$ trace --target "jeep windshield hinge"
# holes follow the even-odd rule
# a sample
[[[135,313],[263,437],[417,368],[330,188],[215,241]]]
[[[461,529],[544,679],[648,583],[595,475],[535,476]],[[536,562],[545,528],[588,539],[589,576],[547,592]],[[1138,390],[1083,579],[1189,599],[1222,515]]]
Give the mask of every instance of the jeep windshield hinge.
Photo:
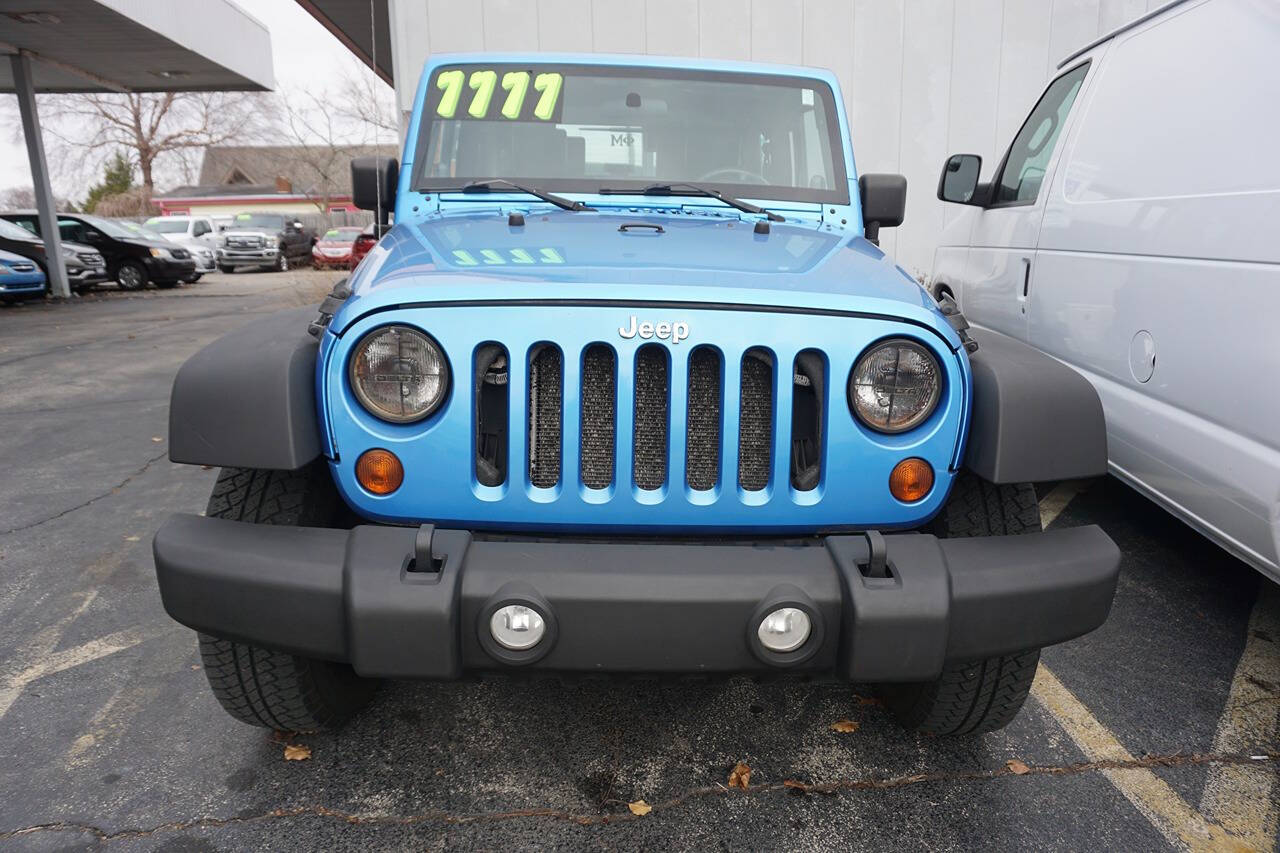
[[[978,351],[978,344],[966,333],[970,326],[959,307],[950,294],[944,292],[938,300],[939,307],[949,324],[958,334],[966,351],[972,353]]]
[[[326,296],[318,310],[317,317],[308,325],[308,332],[311,336],[319,338],[345,300],[350,296],[351,292],[347,279],[343,278],[335,284],[330,293]]]

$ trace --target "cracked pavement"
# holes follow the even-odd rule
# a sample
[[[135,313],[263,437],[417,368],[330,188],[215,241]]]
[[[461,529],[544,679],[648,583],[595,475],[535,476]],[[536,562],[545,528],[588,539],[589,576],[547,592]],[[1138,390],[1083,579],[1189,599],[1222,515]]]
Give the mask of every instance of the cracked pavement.
[[[845,685],[784,679],[669,682],[470,678],[456,684],[392,683],[341,733],[292,737],[312,750],[310,760],[285,762],[281,740],[227,718],[207,690],[191,633],[171,622],[160,607],[150,556],[150,537],[167,512],[202,510],[216,472],[166,462],[168,387],[179,364],[204,343],[267,310],[318,302],[338,273],[211,275],[196,286],[138,295],[103,292],[65,304],[0,309],[0,763],[0,849],[191,850],[401,848],[716,848],[836,850],[883,848],[1196,849],[1226,839],[1236,846],[1275,849],[1275,761],[1250,758],[1277,753],[1280,641],[1254,609],[1266,581],[1115,481],[1093,482],[1054,519],[1054,525],[1101,523],[1125,553],[1112,619],[1094,635],[1045,651],[1043,663],[1065,695],[1040,690],[1009,729],[977,739],[937,739],[905,734],[876,704],[862,704]],[[740,760],[753,767],[750,792],[725,788],[728,771]],[[1178,823],[1185,807],[1221,835],[1199,837]],[[847,717],[861,724],[853,733],[833,732],[830,723]],[[636,818],[625,805],[640,798],[655,810]],[[1009,770],[1011,759],[1029,765],[1026,774]]]

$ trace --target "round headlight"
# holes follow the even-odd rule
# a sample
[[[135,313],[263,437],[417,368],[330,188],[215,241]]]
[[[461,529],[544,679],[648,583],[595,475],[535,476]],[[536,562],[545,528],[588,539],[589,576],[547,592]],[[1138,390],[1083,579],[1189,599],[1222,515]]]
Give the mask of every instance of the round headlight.
[[[938,362],[924,346],[905,339],[890,339],[877,344],[865,352],[856,363],[849,382],[850,403],[857,417],[867,426],[880,432],[897,433],[914,428],[928,418],[935,408],[940,396],[941,377]]]
[[[380,328],[369,333],[357,344],[351,361],[350,380],[357,399],[373,416],[395,423],[406,423],[422,419],[435,410],[443,400],[448,386],[448,367],[442,351],[428,336],[410,327],[394,325]]]

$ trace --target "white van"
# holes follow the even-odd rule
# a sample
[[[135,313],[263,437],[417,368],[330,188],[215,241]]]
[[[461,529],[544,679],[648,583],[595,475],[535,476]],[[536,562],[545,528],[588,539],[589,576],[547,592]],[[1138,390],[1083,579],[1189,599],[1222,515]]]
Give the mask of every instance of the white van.
[[[147,227],[160,233],[168,240],[181,243],[194,242],[202,243],[212,249],[216,248],[217,232],[210,217],[181,215],[167,215],[148,219],[145,223]]]
[[[952,295],[971,323],[1024,340],[1075,368],[1092,381],[1102,398],[1108,424],[1110,469],[1117,475],[1261,571],[1280,581],[1280,172],[1280,4],[1271,0],[1185,0],[1167,5],[1067,57],[997,166],[980,182],[981,160],[973,154],[949,157],[939,183],[939,199],[968,205],[944,232],[930,284],[935,296]]]

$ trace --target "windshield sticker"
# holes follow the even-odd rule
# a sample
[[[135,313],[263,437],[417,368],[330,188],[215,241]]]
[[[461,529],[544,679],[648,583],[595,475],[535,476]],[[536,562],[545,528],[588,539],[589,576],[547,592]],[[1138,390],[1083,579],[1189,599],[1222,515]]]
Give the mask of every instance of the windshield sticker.
[[[497,119],[557,122],[561,113],[560,95],[563,87],[563,75],[558,72],[543,72],[535,74],[528,70],[515,70],[502,73],[494,69],[475,69],[470,72],[456,68],[439,71],[429,92],[428,108],[437,116],[447,119]],[[466,105],[462,109],[465,95]]]
[[[452,250],[452,260],[456,265],[465,267],[510,265],[561,264],[565,263],[564,257],[560,249],[549,247],[530,247],[528,248],[512,248],[498,249],[494,248],[458,249]]]

